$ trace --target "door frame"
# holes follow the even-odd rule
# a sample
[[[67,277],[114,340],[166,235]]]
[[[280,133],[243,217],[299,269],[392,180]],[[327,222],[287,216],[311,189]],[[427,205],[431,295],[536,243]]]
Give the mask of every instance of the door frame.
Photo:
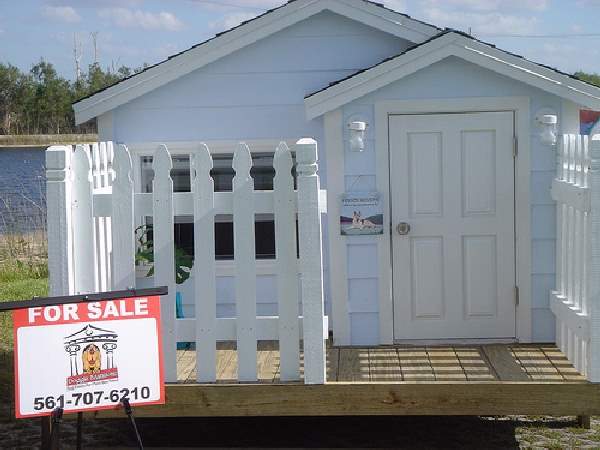
[[[392,344],[394,340],[393,318],[392,263],[391,239],[390,192],[389,115],[463,113],[509,111],[514,113],[514,131],[518,141],[518,153],[515,163],[514,181],[515,185],[515,254],[516,284],[519,289],[519,303],[516,307],[516,339],[520,342],[531,342],[532,337],[531,308],[531,247],[530,174],[530,97],[474,97],[472,98],[405,100],[388,100],[375,103],[375,128],[376,172],[377,188],[381,196],[383,207],[384,223],[390,227],[378,241],[379,285],[379,332],[381,344]]]

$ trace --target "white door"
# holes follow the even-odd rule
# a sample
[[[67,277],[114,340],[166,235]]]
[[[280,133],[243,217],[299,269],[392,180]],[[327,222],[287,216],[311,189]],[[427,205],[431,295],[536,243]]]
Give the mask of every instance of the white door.
[[[415,339],[467,339],[515,337],[515,280],[513,118],[511,111],[459,114],[389,115],[390,174],[393,262],[394,338],[398,340]]]

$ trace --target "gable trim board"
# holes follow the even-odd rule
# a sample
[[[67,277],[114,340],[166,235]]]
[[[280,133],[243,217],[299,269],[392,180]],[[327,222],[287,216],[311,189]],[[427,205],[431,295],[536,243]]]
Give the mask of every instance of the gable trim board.
[[[457,57],[516,80],[569,100],[592,109],[600,109],[600,88],[578,80],[568,75],[496,48],[454,30],[447,30],[429,40],[415,46],[396,56],[332,84],[328,87],[309,95],[305,99],[307,119],[313,119],[400,79],[451,56]]]
[[[384,224],[391,224],[389,164],[389,134],[388,117],[392,114],[448,113],[495,111],[515,111],[515,134],[519,139],[520,151],[515,163],[515,217],[516,283],[519,287],[520,301],[516,309],[516,339],[520,342],[531,342],[532,337],[531,304],[531,257],[530,166],[530,100],[526,97],[498,97],[492,98],[443,99],[381,101],[375,104],[375,117],[376,139],[375,147],[376,159],[376,177],[377,189],[380,193],[383,206]],[[391,244],[391,236],[388,232],[383,234],[377,242],[379,267],[386,269],[379,271],[379,310],[380,344],[393,344],[393,305],[391,272],[387,268],[392,265]],[[339,285],[340,281],[330,278],[331,286]]]
[[[96,93],[73,104],[77,125],[100,115],[221,58],[321,12],[327,10],[417,44],[426,41],[439,32],[438,28],[396,12],[368,0],[293,0],[285,4],[191,48]]]

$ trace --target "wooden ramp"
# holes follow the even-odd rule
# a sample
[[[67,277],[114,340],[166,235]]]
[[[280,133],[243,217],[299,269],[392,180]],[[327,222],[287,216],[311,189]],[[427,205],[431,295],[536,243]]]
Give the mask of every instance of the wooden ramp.
[[[196,384],[195,379],[196,352],[192,350],[178,350],[178,384],[167,384],[167,405],[138,408],[137,416],[258,416],[281,415],[501,415],[509,414],[538,415],[600,415],[600,385],[589,383],[572,366],[561,352],[553,345],[420,346],[356,347],[327,348],[327,385],[306,385],[301,381],[283,383],[279,378],[279,353],[275,343],[260,342],[257,366],[260,380],[256,383],[242,384],[237,382],[237,354],[234,344],[220,344],[217,351],[217,384]],[[115,411],[100,411],[98,417],[115,416]]]

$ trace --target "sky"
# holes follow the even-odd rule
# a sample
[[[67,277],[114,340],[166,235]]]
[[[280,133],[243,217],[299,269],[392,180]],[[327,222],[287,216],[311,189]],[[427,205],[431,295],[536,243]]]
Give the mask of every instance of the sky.
[[[145,63],[153,64],[261,13],[267,9],[281,4],[285,0],[0,0],[0,62],[12,64],[26,71],[41,58],[53,63],[61,75],[70,79],[75,77],[74,40],[78,42],[81,65],[84,69],[94,61],[93,33],[96,38],[97,59],[104,68],[116,68],[122,65],[138,67]],[[441,27],[450,27],[471,32],[474,36],[508,50],[568,72],[582,70],[600,74],[600,0],[378,0],[389,7]]]

